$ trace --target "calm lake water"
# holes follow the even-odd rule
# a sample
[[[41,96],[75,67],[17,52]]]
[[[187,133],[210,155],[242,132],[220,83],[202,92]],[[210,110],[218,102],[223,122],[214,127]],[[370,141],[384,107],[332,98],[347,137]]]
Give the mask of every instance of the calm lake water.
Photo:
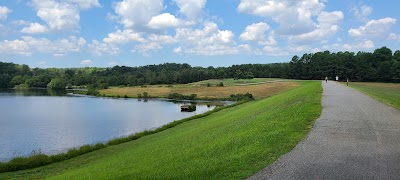
[[[51,91],[43,90],[28,91],[0,90],[0,161],[6,161],[16,156],[26,155],[30,155],[33,150],[48,154],[53,154],[62,152],[74,147],[78,147],[85,144],[93,144],[99,142],[105,142],[113,138],[124,136],[145,130],[159,127],[173,121],[199,114],[213,109],[216,106],[198,105],[196,112],[181,112],[180,107],[184,103],[175,103],[159,100],[150,100],[146,102],[135,99],[117,99],[67,95],[65,92],[59,93],[55,93]]]

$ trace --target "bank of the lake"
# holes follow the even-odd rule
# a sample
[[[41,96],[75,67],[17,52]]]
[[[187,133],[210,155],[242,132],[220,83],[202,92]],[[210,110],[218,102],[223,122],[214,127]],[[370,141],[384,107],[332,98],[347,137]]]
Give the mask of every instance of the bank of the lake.
[[[173,128],[132,141],[118,145],[112,146],[65,161],[34,169],[0,174],[1,179],[15,178],[20,179],[29,178],[36,179],[45,178],[66,179],[88,179],[92,178],[101,179],[114,178],[137,179],[243,179],[258,171],[292,149],[307,134],[315,120],[319,117],[321,109],[321,97],[322,89],[320,81],[302,81],[300,87],[263,99],[250,102],[216,112],[205,117],[188,121]]]
[[[126,136],[143,131],[157,128],[176,120],[182,119],[209,111],[217,107],[212,104],[198,103],[195,112],[181,112],[180,106],[186,104],[190,104],[190,102],[170,102],[165,100],[155,99],[148,100],[100,98],[96,97],[68,95],[66,91],[54,91],[46,89],[36,89],[14,90],[0,90],[0,161],[6,161],[14,157],[25,156],[42,153],[47,154],[56,154],[65,152],[69,149],[81,146],[87,144],[103,143],[117,137]]]

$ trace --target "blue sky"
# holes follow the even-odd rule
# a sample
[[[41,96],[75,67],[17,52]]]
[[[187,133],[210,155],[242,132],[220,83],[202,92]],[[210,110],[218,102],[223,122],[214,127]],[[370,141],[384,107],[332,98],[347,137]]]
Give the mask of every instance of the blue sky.
[[[121,0],[115,1],[93,0],[5,0],[0,2],[0,61],[27,64],[32,67],[84,67],[88,66],[107,67],[118,65],[137,66],[169,62],[188,63],[194,66],[229,66],[234,64],[288,62],[292,56],[327,50],[332,52],[343,51],[372,51],[383,46],[396,50],[400,49],[400,32],[398,7],[400,7],[400,1],[394,0],[286,0],[145,0]]]

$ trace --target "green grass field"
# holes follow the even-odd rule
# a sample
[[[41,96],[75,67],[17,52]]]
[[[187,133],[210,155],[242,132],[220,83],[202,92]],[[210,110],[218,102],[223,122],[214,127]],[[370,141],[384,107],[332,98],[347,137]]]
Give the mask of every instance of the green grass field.
[[[349,86],[354,88],[378,100],[395,108],[400,109],[400,84],[392,83],[372,83],[356,82],[352,82],[348,84],[350,85]]]
[[[95,151],[69,160],[34,169],[0,174],[0,179],[39,179],[43,178],[58,179],[243,179],[252,175],[274,161],[282,155],[290,151],[310,130],[314,122],[319,116],[322,108],[321,103],[322,88],[320,81],[300,81],[301,86],[265,99],[250,102],[222,110],[211,115],[184,123],[170,129],[129,142]]]
[[[214,79],[201,81],[193,83],[188,84],[191,85],[201,85],[206,86],[209,82],[212,86],[216,86],[221,82],[226,86],[247,85],[245,84],[254,84],[268,82],[278,81],[282,81],[284,79],[270,78],[261,78],[245,79],[247,80],[241,79],[235,80],[232,78],[229,79]]]

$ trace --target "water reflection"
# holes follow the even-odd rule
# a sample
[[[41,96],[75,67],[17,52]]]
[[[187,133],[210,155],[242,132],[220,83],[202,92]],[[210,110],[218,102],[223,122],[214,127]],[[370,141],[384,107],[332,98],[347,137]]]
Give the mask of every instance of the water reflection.
[[[34,150],[49,154],[61,152],[73,147],[100,142],[104,142],[113,138],[123,136],[142,131],[146,129],[153,129],[173,121],[208,111],[217,106],[200,102],[196,104],[197,108],[196,112],[181,112],[180,106],[192,102],[176,102],[172,103],[165,100],[155,100],[151,99],[146,102],[133,99],[122,99],[100,98],[85,96],[70,96],[64,91],[51,91],[44,89],[38,90],[12,90],[0,91],[0,160],[4,161],[17,155],[28,155]]]

